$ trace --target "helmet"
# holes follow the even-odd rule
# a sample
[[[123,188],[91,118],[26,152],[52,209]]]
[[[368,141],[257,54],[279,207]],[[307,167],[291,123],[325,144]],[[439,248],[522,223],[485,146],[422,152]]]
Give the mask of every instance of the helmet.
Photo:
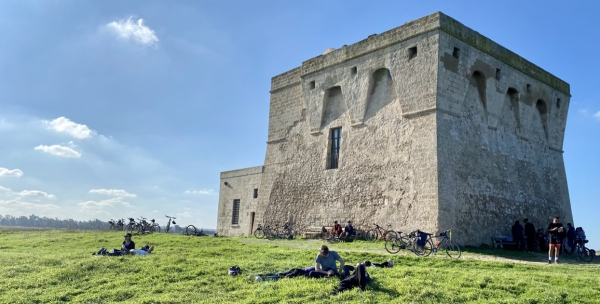
[[[228,273],[230,274],[228,275],[234,276],[238,275],[241,271],[239,267],[240,266],[234,266],[230,267]]]

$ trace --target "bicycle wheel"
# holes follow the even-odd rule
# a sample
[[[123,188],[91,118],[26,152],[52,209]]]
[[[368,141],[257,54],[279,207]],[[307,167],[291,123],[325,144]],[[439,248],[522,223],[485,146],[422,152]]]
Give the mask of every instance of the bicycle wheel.
[[[587,247],[584,247],[583,253],[582,255],[582,259],[584,262],[588,262],[588,263],[592,261],[593,260],[593,256],[590,251]]]
[[[162,232],[161,231],[161,227],[158,225],[154,225],[156,226],[152,226],[154,227],[154,231],[158,233]]]
[[[427,239],[427,241],[421,246],[420,246],[417,244],[415,244],[414,252],[416,255],[426,257],[430,255],[432,251],[433,245],[431,239]]]
[[[263,229],[256,229],[253,234],[256,238],[261,239],[265,237],[265,234]]]
[[[452,258],[460,258],[461,254],[461,250],[459,246],[459,245],[456,244],[449,241],[447,241],[445,245],[445,250],[448,256]]]
[[[387,230],[383,235],[383,239],[387,241],[387,240],[392,239],[397,239],[398,237],[398,233],[392,230]]]
[[[377,240],[378,233],[379,232],[375,229],[368,231],[365,236],[365,240],[373,242]]]
[[[138,234],[144,234],[145,232],[144,225],[141,224],[137,226],[137,230]]]
[[[136,226],[133,224],[128,224],[127,229],[128,232],[129,230],[129,233],[133,233],[135,230]]]
[[[190,225],[186,227],[184,231],[184,235],[191,236],[195,236],[197,231],[196,227],[194,225]]]
[[[149,233],[154,233],[155,231],[155,226],[150,226],[148,230]]]
[[[385,242],[385,248],[389,253],[394,254],[398,253],[402,248],[401,245],[401,239],[395,238],[391,239],[387,239]]]

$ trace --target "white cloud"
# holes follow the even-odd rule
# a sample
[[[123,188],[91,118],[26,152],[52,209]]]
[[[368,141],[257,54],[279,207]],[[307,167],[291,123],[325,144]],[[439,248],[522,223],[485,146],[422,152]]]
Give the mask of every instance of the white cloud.
[[[592,116],[598,119],[599,121],[600,119],[600,111],[597,112]]]
[[[52,199],[56,199],[56,196],[42,191],[34,190],[24,190],[19,193],[20,196],[31,196],[47,198]]]
[[[187,190],[183,192],[186,194],[193,194],[210,195],[215,194],[214,190],[210,189],[202,189],[200,190]]]
[[[138,195],[129,193],[124,190],[110,189],[93,189],[89,191],[89,193],[93,193],[107,195],[125,197],[135,197]]]
[[[44,145],[40,145],[34,148],[36,150],[52,154],[57,156],[71,158],[77,158],[81,157],[81,153],[74,150],[68,147],[63,146],[59,145],[54,145],[48,146]]]
[[[38,215],[55,216],[60,208],[59,206],[52,204],[37,204],[21,201],[19,197],[15,199],[7,200],[0,200],[0,214],[5,215],[11,215],[15,216],[28,215],[34,213]]]
[[[4,176],[13,177],[20,177],[24,174],[23,173],[22,171],[18,169],[14,169],[10,170],[6,168],[0,167],[0,177]]]
[[[60,133],[64,133],[69,135],[75,138],[82,139],[88,138],[96,134],[96,132],[90,129],[85,125],[76,123],[64,117],[60,117],[50,121],[42,121],[46,124],[47,128],[55,131]]]
[[[113,198],[105,200],[97,201],[89,201],[78,203],[79,208],[79,212],[90,215],[104,214],[111,217],[111,213],[105,209],[111,210],[116,207],[123,208],[130,208],[135,207],[127,202],[123,202],[121,197],[116,197],[118,198]],[[118,210],[118,212],[123,213],[125,210]]]
[[[131,40],[139,44],[146,46],[151,46],[156,45],[159,41],[153,30],[143,24],[143,19],[139,19],[135,22],[132,20],[133,16],[126,20],[114,21],[107,24],[106,27],[122,39]]]
[[[12,193],[12,190],[9,188],[7,188],[0,186],[0,192]]]

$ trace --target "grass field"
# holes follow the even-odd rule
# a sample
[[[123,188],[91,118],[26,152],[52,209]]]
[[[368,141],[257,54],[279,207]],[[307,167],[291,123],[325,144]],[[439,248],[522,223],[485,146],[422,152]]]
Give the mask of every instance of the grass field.
[[[564,258],[559,266],[541,263],[546,260],[543,254],[528,254],[494,250],[468,250],[460,260],[436,257],[421,258],[410,254],[390,255],[384,252],[382,243],[373,244],[362,242],[334,244],[330,248],[337,251],[350,265],[368,258],[379,263],[392,256],[395,264],[392,269],[368,268],[374,282],[368,286],[366,292],[354,290],[334,296],[329,295],[339,281],[335,279],[316,280],[303,278],[285,279],[274,282],[256,282],[247,276],[253,273],[275,272],[312,265],[321,242],[312,240],[274,241],[239,238],[187,237],[178,235],[155,234],[146,236],[133,236],[138,248],[145,243],[156,246],[155,252],[148,256],[96,257],[91,254],[101,247],[120,247],[123,233],[115,232],[47,231],[25,231],[0,229],[0,303],[45,303],[66,302],[103,303],[121,302],[136,303],[437,303],[600,303],[600,270],[596,261],[592,264],[577,264],[569,258]],[[239,264],[243,272],[240,277],[227,276],[228,267]]]

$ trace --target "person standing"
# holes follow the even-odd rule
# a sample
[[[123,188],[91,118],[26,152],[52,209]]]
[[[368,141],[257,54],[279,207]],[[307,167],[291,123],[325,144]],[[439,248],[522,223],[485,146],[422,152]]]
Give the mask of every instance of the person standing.
[[[530,222],[529,222],[528,218],[525,218],[524,221],[525,224],[524,228],[525,236],[527,239],[527,251],[529,252],[533,252],[535,247],[536,239],[536,231],[534,225]]]
[[[559,264],[558,260],[562,242],[562,238],[561,236],[564,230],[563,225],[559,221],[559,217],[557,216],[553,218],[553,222],[549,224],[547,230],[550,235],[549,250],[548,254],[549,260],[549,264],[553,263],[552,262],[552,253],[554,249],[555,264]]]
[[[569,253],[573,253],[574,251],[574,242],[576,234],[575,229],[572,225],[571,223],[567,223],[567,242],[570,249]]]
[[[515,243],[516,249],[518,251],[522,250],[524,246],[523,228],[519,221],[515,221],[515,223],[512,227],[512,233],[513,239]]]

